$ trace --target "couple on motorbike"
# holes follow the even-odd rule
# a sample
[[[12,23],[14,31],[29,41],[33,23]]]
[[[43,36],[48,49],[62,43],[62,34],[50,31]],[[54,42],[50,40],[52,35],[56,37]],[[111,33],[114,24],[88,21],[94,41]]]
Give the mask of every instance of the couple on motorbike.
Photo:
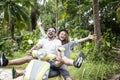
[[[68,32],[65,30],[61,30],[59,33],[58,31],[58,35],[59,35],[57,40],[56,35],[56,29],[54,27],[50,27],[47,32],[47,36],[48,38],[40,40],[38,42],[35,46],[28,51],[27,52],[29,55],[18,59],[12,60],[5,59],[7,58],[3,55],[5,54],[1,54],[0,57],[0,66],[14,65],[18,65],[31,61],[33,59],[34,59],[31,55],[32,51],[35,49],[43,48],[48,50],[49,52],[50,50],[50,53],[56,54],[57,58],[56,56],[56,61],[52,62],[53,61],[47,61],[51,64],[51,68],[56,68],[60,71],[61,71],[61,67],[63,64],[70,65],[74,65],[74,66],[79,68],[81,65],[83,61],[83,54],[79,54],[77,59],[75,60],[73,60],[69,59],[70,49],[71,46],[75,46],[73,45],[76,44],[80,42],[82,42],[86,40],[94,38],[93,37],[93,35],[91,35],[87,37],[77,41],[69,42],[69,39],[67,39],[68,35]],[[59,53],[60,52],[56,50],[56,48],[62,45],[62,43],[65,48],[65,50],[64,54],[65,56],[61,56]],[[66,80],[71,80],[69,73],[67,70],[68,69],[63,68],[63,71],[67,71],[63,74],[64,73],[61,73]],[[69,55],[67,56],[65,55]]]

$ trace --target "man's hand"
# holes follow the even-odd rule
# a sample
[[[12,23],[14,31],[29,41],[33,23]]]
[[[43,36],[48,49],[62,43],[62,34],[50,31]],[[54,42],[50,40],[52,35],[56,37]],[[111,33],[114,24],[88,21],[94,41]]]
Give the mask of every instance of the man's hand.
[[[37,23],[40,28],[42,24],[41,20],[38,20]]]
[[[29,50],[25,53],[28,55],[32,55],[32,50]]]

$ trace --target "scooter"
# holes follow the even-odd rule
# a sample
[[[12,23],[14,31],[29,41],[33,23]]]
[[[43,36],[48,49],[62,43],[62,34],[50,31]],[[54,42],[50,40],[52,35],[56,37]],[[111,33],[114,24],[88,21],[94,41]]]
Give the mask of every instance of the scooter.
[[[31,60],[27,66],[24,73],[23,80],[64,80],[63,76],[61,76],[59,72],[55,70],[50,69],[50,64],[45,60],[51,60],[55,59],[56,55],[48,53],[46,50],[42,49],[38,50],[33,50],[32,55],[34,57],[39,59],[37,59]],[[60,53],[64,52],[65,49],[63,47],[59,47],[61,48],[58,48],[58,50]],[[52,76],[48,78],[48,75],[50,75]]]

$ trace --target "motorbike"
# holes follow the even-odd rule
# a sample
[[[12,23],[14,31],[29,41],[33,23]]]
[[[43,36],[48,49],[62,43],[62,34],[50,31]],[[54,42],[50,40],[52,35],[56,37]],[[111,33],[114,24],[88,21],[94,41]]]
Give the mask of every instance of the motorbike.
[[[41,50],[33,50],[32,55],[35,59],[36,58],[38,59],[31,60],[27,66],[24,73],[23,78],[23,80],[64,80],[63,76],[59,74],[61,73],[57,72],[59,71],[53,70],[50,68],[50,63],[49,63],[45,60],[51,60],[55,59],[56,55],[49,53],[45,50],[43,49],[39,49]],[[64,52],[65,49],[63,47],[59,47],[61,48],[58,48],[58,50],[60,53]]]

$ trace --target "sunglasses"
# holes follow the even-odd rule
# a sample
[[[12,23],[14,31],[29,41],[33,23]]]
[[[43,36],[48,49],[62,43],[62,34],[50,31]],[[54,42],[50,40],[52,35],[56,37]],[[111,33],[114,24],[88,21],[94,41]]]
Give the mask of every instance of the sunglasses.
[[[47,30],[49,31],[47,32],[55,32],[55,29],[51,28]]]

